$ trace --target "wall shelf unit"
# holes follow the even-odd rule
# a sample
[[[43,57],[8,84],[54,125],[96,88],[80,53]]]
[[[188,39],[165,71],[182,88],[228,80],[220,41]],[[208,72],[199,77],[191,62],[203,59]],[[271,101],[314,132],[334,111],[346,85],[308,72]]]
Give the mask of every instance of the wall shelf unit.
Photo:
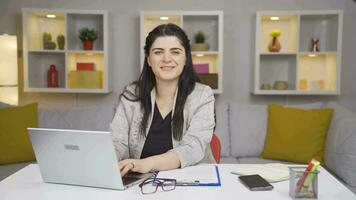
[[[343,18],[343,11],[339,10],[319,10],[317,11],[259,11],[256,15],[256,37],[254,75],[254,80],[252,86],[252,93],[258,95],[340,95],[341,55],[342,34]],[[268,47],[272,40],[270,33],[277,30],[281,33],[277,38],[282,46],[279,52],[270,52]],[[276,81],[282,82],[288,87],[274,87]],[[313,46],[312,40],[318,40],[317,44]]]
[[[109,64],[108,53],[109,49],[108,42],[108,12],[104,10],[64,10],[22,8],[23,26],[24,78],[24,92],[44,92],[67,93],[109,93],[112,89],[110,78],[110,73],[111,69]],[[93,50],[84,50],[82,42],[79,38],[79,30],[85,27],[96,30],[98,37],[94,42]],[[47,87],[47,75],[50,65],[55,65],[58,72],[58,87]],[[51,33],[51,40],[55,45],[54,49],[46,47],[43,37],[44,33]],[[64,48],[60,50],[57,39],[57,35],[64,35]],[[94,68],[86,69],[78,69],[77,64],[84,63],[91,65]]]
[[[200,67],[207,69],[202,71],[196,70],[201,82],[208,85],[213,89],[214,93],[222,93],[223,91],[222,83],[223,77],[223,23],[223,11],[142,11],[140,14],[140,38],[141,60],[141,70],[143,66],[144,56],[144,50],[145,39],[149,32],[159,25],[166,23],[173,23],[183,28],[191,41],[191,44],[194,43],[194,35],[200,31],[204,33],[206,37],[206,41],[209,45],[209,50],[205,51],[192,51],[193,64],[195,68]]]

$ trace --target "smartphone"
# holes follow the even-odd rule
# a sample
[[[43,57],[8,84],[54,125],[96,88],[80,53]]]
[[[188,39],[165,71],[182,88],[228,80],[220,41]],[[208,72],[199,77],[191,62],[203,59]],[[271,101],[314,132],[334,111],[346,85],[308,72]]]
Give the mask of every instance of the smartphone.
[[[272,190],[273,188],[273,186],[264,179],[264,178],[257,174],[253,175],[247,175],[239,176],[239,179],[249,190],[254,191],[261,191]]]

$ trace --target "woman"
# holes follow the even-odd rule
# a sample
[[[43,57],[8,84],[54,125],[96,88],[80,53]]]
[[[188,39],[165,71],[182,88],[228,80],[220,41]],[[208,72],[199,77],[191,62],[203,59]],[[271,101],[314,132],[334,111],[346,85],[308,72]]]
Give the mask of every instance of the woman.
[[[120,160],[119,166],[122,176],[130,171],[144,173],[155,170],[167,170],[196,164],[200,162],[214,162],[209,145],[215,124],[214,119],[214,98],[211,88],[196,82],[197,78],[194,72],[188,37],[181,28],[173,24],[165,24],[157,27],[149,33],[146,39],[145,48],[145,57],[143,69],[138,81],[126,87],[120,97],[120,101],[114,118],[111,127],[115,147]]]

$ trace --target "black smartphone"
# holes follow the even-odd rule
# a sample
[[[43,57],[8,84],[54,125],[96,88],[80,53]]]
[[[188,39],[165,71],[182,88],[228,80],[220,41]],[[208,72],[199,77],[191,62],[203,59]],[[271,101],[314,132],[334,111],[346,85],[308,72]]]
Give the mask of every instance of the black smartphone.
[[[262,177],[260,175],[256,174],[254,175],[247,175],[239,176],[240,181],[248,188],[252,191],[261,191],[272,190],[273,188],[273,186]]]

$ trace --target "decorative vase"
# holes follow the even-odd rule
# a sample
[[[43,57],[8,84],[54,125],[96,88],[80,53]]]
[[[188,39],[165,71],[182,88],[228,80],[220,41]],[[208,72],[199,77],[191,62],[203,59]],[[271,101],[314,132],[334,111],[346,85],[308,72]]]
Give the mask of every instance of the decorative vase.
[[[192,51],[208,51],[209,49],[209,44],[207,43],[195,43],[191,45]]]
[[[279,52],[281,49],[281,45],[278,39],[278,37],[272,37],[272,40],[270,42],[268,46],[268,50],[271,52]]]
[[[58,78],[58,70],[57,72],[56,67],[53,63],[51,66],[50,64],[50,68],[47,73],[47,87],[59,87]]]
[[[57,37],[57,41],[58,47],[60,50],[64,50],[65,40],[65,39],[64,35],[58,35]]]
[[[83,49],[86,50],[93,50],[93,41],[85,40],[87,41],[83,41]]]
[[[310,49],[308,49],[312,52],[319,52],[319,39],[317,38],[311,38],[310,45]]]

